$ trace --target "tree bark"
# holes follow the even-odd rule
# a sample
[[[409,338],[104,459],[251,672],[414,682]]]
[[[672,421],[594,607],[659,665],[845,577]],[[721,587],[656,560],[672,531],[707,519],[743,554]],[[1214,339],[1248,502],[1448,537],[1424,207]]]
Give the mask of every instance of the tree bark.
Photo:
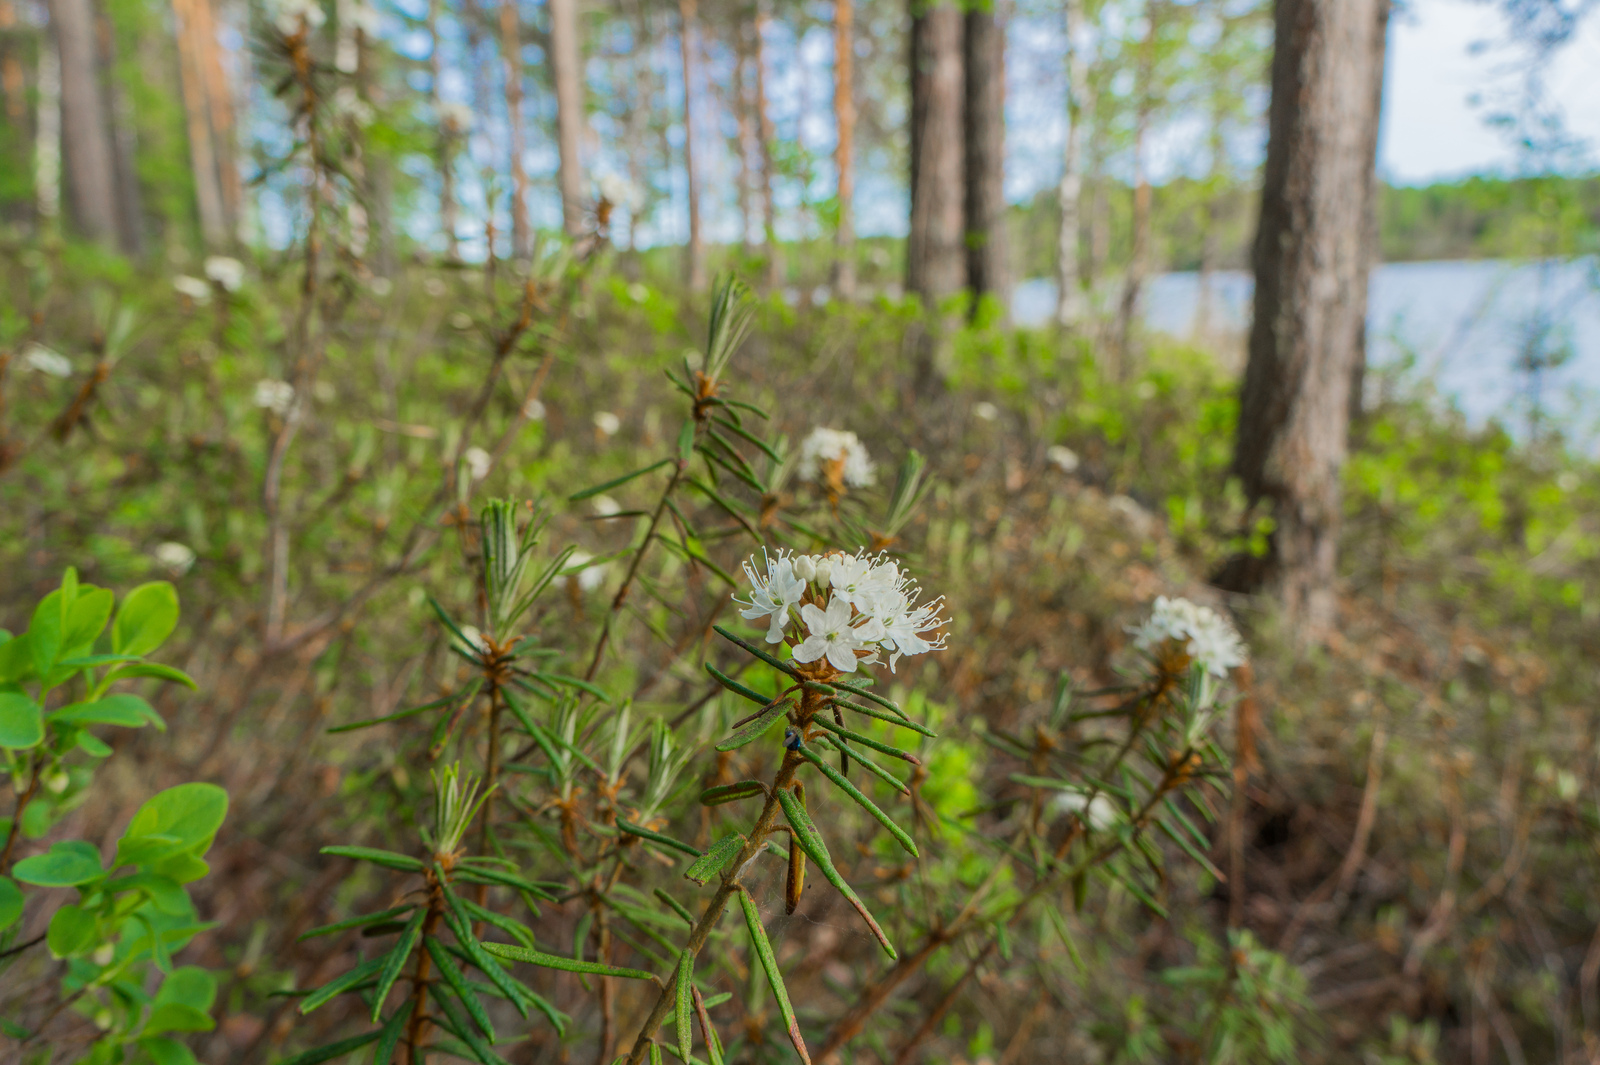
[[[197,9],[206,0],[172,0],[179,56],[180,78],[193,178],[202,239],[207,248],[220,248],[227,243],[228,233],[219,178],[200,43],[201,17]]]
[[[117,45],[114,28],[106,10],[100,8],[95,12],[98,61],[104,77],[101,105],[111,129],[119,248],[132,258],[142,256],[145,250],[143,201],[135,164],[136,148],[134,119],[117,77]]]
[[[564,229],[570,237],[583,232],[585,194],[582,158],[582,134],[584,126],[584,105],[581,48],[575,0],[549,0],[551,61],[557,107],[557,126],[559,157],[558,181],[562,198]]]
[[[432,104],[437,125],[435,151],[435,162],[440,184],[440,227],[445,237],[445,252],[448,262],[459,261],[459,252],[453,160],[456,143],[463,131],[459,128],[453,111],[446,108],[441,91],[444,74],[443,42],[439,26],[443,0],[429,0],[428,15],[428,28],[431,44],[430,63]]]
[[[776,211],[774,193],[775,175],[773,148],[776,133],[767,102],[764,38],[768,17],[763,0],[757,0],[754,45],[754,99],[760,150],[761,188],[765,254],[767,262],[767,285],[769,290],[782,285],[785,273],[782,251],[775,230]]]
[[[1226,173],[1226,148],[1224,136],[1225,111],[1221,103],[1220,92],[1211,109],[1208,136],[1209,168],[1197,284],[1197,301],[1193,332],[1203,342],[1210,331],[1213,280],[1218,252],[1218,233],[1222,211],[1223,183]]]
[[[24,68],[14,36],[17,24],[16,8],[13,0],[0,0],[0,92],[3,96],[7,124],[20,135],[26,135],[27,99]]]
[[[523,98],[520,23],[517,10],[517,0],[500,0],[499,23],[510,152],[512,243],[513,258],[523,260],[530,258],[532,251],[532,236],[527,204],[529,184],[524,162]]]
[[[115,166],[109,119],[105,113],[99,81],[94,19],[90,0],[50,0],[49,11],[54,28],[60,67],[61,138],[72,222],[82,237],[111,247],[119,235]]]
[[[688,281],[691,291],[702,291],[706,284],[704,247],[702,238],[698,182],[694,163],[693,82],[694,65],[693,58],[697,8],[697,0],[679,0],[680,24],[680,42],[683,89],[684,161],[686,174],[689,230],[686,252]]]
[[[931,308],[964,286],[966,267],[963,243],[963,137],[962,12],[952,4],[937,4],[929,0],[911,0],[910,64],[911,68],[910,222],[907,244],[906,290],[919,296]]]
[[[853,154],[856,113],[854,94],[854,0],[835,0],[834,25],[835,51],[834,74],[834,107],[837,139],[835,151],[838,221],[835,237],[834,294],[840,301],[854,300],[856,287],[855,236],[853,209],[855,175]]]
[[[1063,150],[1063,173],[1058,189],[1059,225],[1057,240],[1057,273],[1058,293],[1055,317],[1058,325],[1064,329],[1075,329],[1085,316],[1085,302],[1079,256],[1079,236],[1082,212],[1084,153],[1084,128],[1093,122],[1094,101],[1090,92],[1084,0],[1066,0],[1067,58],[1069,126]]]
[[[1333,623],[1342,467],[1346,456],[1352,374],[1365,317],[1368,267],[1367,219],[1371,195],[1389,0],[1277,0],[1268,149],[1254,258],[1255,306],[1233,463],[1249,500],[1271,502],[1276,524],[1265,559],[1234,559],[1220,577],[1225,586],[1242,591],[1274,590],[1282,599],[1288,619],[1314,640]]]
[[[749,91],[746,80],[751,50],[749,42],[753,26],[741,21],[736,31],[735,44],[736,51],[733,72],[733,100],[736,124],[736,135],[738,166],[737,204],[741,221],[740,234],[741,255],[748,258],[754,254],[754,246],[750,236],[754,219],[751,185],[754,179],[751,157],[752,124]]]
[[[1146,154],[1148,133],[1155,106],[1154,76],[1156,39],[1165,10],[1166,0],[1149,0],[1146,9],[1146,30],[1141,44],[1137,72],[1135,125],[1133,146],[1134,182],[1130,242],[1130,257],[1117,321],[1116,369],[1119,379],[1125,378],[1131,367],[1133,334],[1139,317],[1143,285],[1149,270],[1150,218],[1152,192],[1149,182]]]
[[[969,313],[975,317],[983,297],[992,297],[1000,305],[1002,322],[1009,318],[1009,244],[1006,231],[1004,187],[1005,118],[1004,27],[996,9],[1001,0],[979,0],[965,15],[964,52],[964,206],[967,283],[973,297]]]

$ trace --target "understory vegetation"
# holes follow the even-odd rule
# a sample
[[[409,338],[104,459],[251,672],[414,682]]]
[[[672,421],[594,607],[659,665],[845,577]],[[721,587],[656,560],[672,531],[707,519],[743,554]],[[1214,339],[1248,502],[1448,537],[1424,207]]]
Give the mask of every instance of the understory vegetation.
[[[1594,875],[1596,478],[1553,434],[1523,446],[1390,386],[1354,429],[1337,635],[1307,651],[1261,601],[1219,598],[1205,578],[1272,528],[1228,482],[1236,387],[1206,353],[1156,336],[1120,374],[1096,362],[1097,340],[977,324],[947,334],[941,384],[919,393],[904,372],[930,322],[913,301],[803,308],[726,283],[699,298],[597,243],[546,253],[527,271],[410,267],[386,279],[340,269],[306,294],[302,261],[269,259],[187,295],[67,247],[6,249],[0,625],[20,636],[70,566],[74,590],[172,583],[182,616],[153,659],[182,674],[120,682],[167,730],[109,719],[83,744],[69,714],[40,746],[7,736],[14,787],[47,779],[48,807],[23,801],[8,877],[63,840],[114,841],[152,795],[200,780],[227,789],[227,815],[188,890],[201,926],[149,964],[189,974],[182,1025],[149,1031],[153,988],[106,975],[139,941],[103,922],[74,942],[37,943],[72,885],[40,884],[5,932],[2,1013],[27,1054],[74,1046],[98,1060],[317,1061],[319,1048],[524,1062],[687,1054],[697,1060],[1192,1061],[1447,1061],[1490,1045],[1518,1060],[1566,1060],[1600,1023]],[[866,687],[740,613],[769,561],[867,550],[941,602],[943,648],[863,667]],[[1250,661],[1216,671],[1138,631],[1160,596],[1183,597],[1238,618]],[[106,690],[101,678],[69,682],[18,656],[11,687],[53,716]],[[807,603],[826,604],[828,581],[796,561]],[[819,427],[857,435],[835,453],[806,442]],[[69,672],[121,667],[60,650]]]

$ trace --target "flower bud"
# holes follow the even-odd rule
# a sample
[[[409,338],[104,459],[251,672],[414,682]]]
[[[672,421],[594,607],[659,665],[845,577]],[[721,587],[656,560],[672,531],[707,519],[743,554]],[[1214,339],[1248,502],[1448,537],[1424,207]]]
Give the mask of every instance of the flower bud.
[[[819,584],[826,585],[830,582],[833,567],[831,558],[827,556],[818,556],[814,565],[815,573],[815,579]]]
[[[44,780],[45,787],[53,794],[59,795],[65,791],[71,781],[67,772],[58,767],[47,775]]]
[[[115,956],[115,945],[110,943],[105,943],[98,947],[91,955],[91,959],[95,965],[103,967],[109,964]]]
[[[810,582],[816,577],[816,569],[815,564],[811,556],[796,556],[792,561],[792,569],[795,576],[801,581]]]

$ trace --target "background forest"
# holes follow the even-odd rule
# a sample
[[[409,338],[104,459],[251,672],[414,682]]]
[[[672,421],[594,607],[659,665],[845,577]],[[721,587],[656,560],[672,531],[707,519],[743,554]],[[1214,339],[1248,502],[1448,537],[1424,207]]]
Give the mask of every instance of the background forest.
[[[1591,1062],[1600,1057],[1600,741],[1595,732],[1600,477],[1567,425],[1543,411],[1540,386],[1574,348],[1537,307],[1516,339],[1517,416],[1471,421],[1401,363],[1368,362],[1367,274],[1382,260],[1507,259],[1593,278],[1600,186],[1543,98],[1540,74],[1593,6],[1546,0],[1495,3],[1518,63],[1485,112],[1517,145],[1524,172],[1421,187],[1386,187],[1374,169],[1390,6],[1385,0],[1027,0],[966,6],[885,0],[0,0],[0,770],[0,1060],[24,1062],[921,1062]],[[1068,90],[1049,190],[1008,197],[1006,163],[1037,131],[1007,118],[1006,69],[1045,56]],[[1246,330],[1199,318],[1181,337],[1151,327],[1153,285],[1170,270],[1254,275]],[[1048,278],[1048,320],[1018,325],[1011,293]],[[1158,165],[1174,142],[1191,149],[1182,174]]]

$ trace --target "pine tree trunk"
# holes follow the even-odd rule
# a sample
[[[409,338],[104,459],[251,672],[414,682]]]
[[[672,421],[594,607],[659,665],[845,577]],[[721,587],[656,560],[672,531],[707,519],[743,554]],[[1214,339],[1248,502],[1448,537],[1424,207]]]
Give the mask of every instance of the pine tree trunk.
[[[743,22],[737,27],[735,40],[736,52],[733,73],[733,90],[736,127],[738,170],[737,203],[741,222],[740,235],[741,254],[747,259],[754,254],[754,247],[750,236],[753,224],[751,146],[752,132],[751,110],[746,75],[750,60],[749,39],[752,26]]]
[[[558,177],[563,206],[563,224],[568,235],[575,236],[583,232],[585,193],[582,154],[582,137],[584,126],[584,104],[581,49],[575,0],[548,0],[552,73],[555,85],[559,158]]]
[[[953,3],[934,5],[923,0],[911,0],[910,62],[911,66],[910,224],[907,242],[906,288],[932,307],[964,286],[966,266],[963,241],[963,139],[962,12]]]
[[[765,255],[767,262],[767,285],[770,290],[782,285],[785,272],[781,248],[775,230],[776,211],[774,193],[775,180],[773,150],[775,128],[769,113],[766,91],[765,52],[764,44],[767,16],[762,0],[757,0],[758,8],[755,26],[754,53],[754,97],[760,145],[761,187]]]
[[[119,228],[115,167],[109,117],[105,114],[99,80],[94,16],[90,0],[50,0],[49,7],[60,63],[60,101],[62,153],[65,163],[71,218],[80,236],[108,246],[116,244]]]
[[[532,256],[532,236],[527,204],[529,184],[524,161],[523,98],[520,23],[517,10],[517,0],[500,0],[499,23],[510,152],[512,243],[512,258],[524,261]]]
[[[37,101],[34,146],[34,180],[35,210],[41,232],[59,215],[61,206],[62,131],[61,126],[61,67],[57,50],[46,42],[39,50],[37,73]]]
[[[222,64],[215,20],[214,0],[194,0],[198,33],[196,41],[201,72],[206,89],[207,108],[217,169],[219,190],[227,242],[232,243],[237,237],[243,212],[243,187],[236,158],[235,123],[230,87]]]
[[[701,291],[706,286],[704,251],[701,229],[699,190],[694,160],[693,86],[694,80],[694,39],[696,32],[697,0],[679,0],[680,26],[679,39],[680,43],[683,93],[684,161],[686,176],[689,232],[686,253],[688,282],[691,291]]]
[[[971,315],[976,315],[982,297],[993,297],[1001,309],[1001,321],[1008,320],[1009,284],[1009,242],[1007,238],[1004,195],[1005,97],[1004,58],[1004,27],[994,8],[1001,0],[982,0],[965,13],[964,52],[964,242],[967,260],[967,284],[972,293]]]
[[[835,47],[834,78],[834,106],[837,140],[835,151],[837,188],[838,223],[835,236],[834,294],[839,300],[850,301],[856,297],[855,235],[853,209],[855,176],[853,147],[856,112],[854,93],[854,0],[835,0],[834,25]]]
[[[143,256],[145,248],[143,200],[135,164],[136,150],[134,117],[117,78],[118,54],[114,28],[104,8],[96,10],[96,38],[99,66],[104,75],[101,107],[112,129],[113,168],[117,201],[118,245],[124,253],[133,257]]]
[[[451,262],[459,261],[459,252],[453,158],[457,141],[464,131],[459,128],[452,111],[447,110],[441,93],[444,74],[443,41],[439,27],[443,0],[429,0],[428,15],[428,30],[431,42],[430,68],[431,72],[431,95],[436,124],[435,164],[440,184],[440,227],[444,234],[446,259]]]
[[[1083,278],[1080,268],[1079,236],[1082,214],[1084,150],[1084,129],[1093,122],[1094,101],[1090,93],[1088,60],[1085,51],[1087,43],[1083,0],[1066,0],[1067,42],[1068,46],[1067,65],[1069,96],[1069,127],[1063,150],[1063,173],[1058,189],[1059,223],[1057,239],[1057,277],[1058,293],[1055,317],[1058,325],[1066,330],[1076,328],[1085,316]]]
[[[228,232],[220,185],[202,61],[200,57],[200,17],[196,9],[204,0],[171,0],[176,23],[181,86],[195,192],[203,242],[208,249],[222,248],[227,242]]]
[[[0,0],[0,92],[4,98],[4,111],[7,124],[20,134],[26,134],[27,108],[27,95],[24,68],[15,37],[17,22],[16,8],[13,0]]]
[[[1155,40],[1165,8],[1165,0],[1150,0],[1147,6],[1145,36],[1141,44],[1137,78],[1135,126],[1133,147],[1134,181],[1130,242],[1130,257],[1117,321],[1116,369],[1119,379],[1125,379],[1131,368],[1134,331],[1139,320],[1144,283],[1149,271],[1151,192],[1146,157],[1149,128],[1154,108]]]
[[[1272,588],[1281,596],[1287,616],[1310,639],[1325,633],[1333,620],[1342,469],[1346,453],[1352,374],[1365,318],[1369,250],[1367,236],[1389,0],[1277,0],[1268,149],[1254,258],[1255,306],[1233,464],[1249,499],[1273,503],[1276,526],[1265,559],[1235,559],[1220,577],[1227,586],[1244,592]]]
[[[1193,332],[1202,342],[1210,332],[1213,296],[1213,282],[1218,252],[1218,233],[1222,213],[1223,181],[1226,165],[1226,147],[1224,137],[1224,111],[1220,104],[1213,103],[1208,141],[1210,160],[1201,244],[1201,253],[1197,283],[1197,301]]]

